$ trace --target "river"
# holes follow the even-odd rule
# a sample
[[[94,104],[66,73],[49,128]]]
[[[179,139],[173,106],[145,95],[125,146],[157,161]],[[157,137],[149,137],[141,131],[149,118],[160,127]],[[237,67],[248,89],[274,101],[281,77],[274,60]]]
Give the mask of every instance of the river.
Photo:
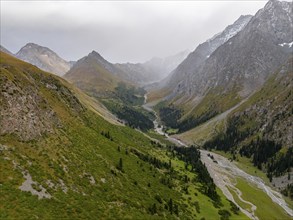
[[[234,162],[232,162],[226,158],[218,154],[204,150],[200,150],[201,154],[201,160],[206,166],[210,174],[218,188],[220,188],[223,193],[227,198],[235,203],[239,207],[241,211],[245,214],[251,219],[258,220],[258,218],[255,214],[256,206],[250,202],[243,199],[242,197],[242,193],[236,186],[236,178],[240,177],[244,179],[249,183],[257,187],[266,193],[272,200],[274,202],[284,209],[284,210],[289,216],[293,217],[293,211],[288,205],[283,198],[281,194],[264,183],[262,179],[256,176],[251,175],[245,172],[236,166]],[[146,103],[147,95],[145,95],[145,103],[143,106],[143,108],[154,113],[155,117],[154,124],[154,130],[159,134],[165,136],[168,140],[177,145],[184,147],[189,147],[182,141],[170,136],[164,132],[164,127],[160,123],[159,117],[149,104]],[[249,211],[242,209],[238,203],[234,199],[229,189],[234,191],[238,197],[240,201],[247,204],[251,206]],[[210,155],[213,155],[214,160],[212,160]]]
[[[151,106],[146,103],[147,97],[147,95],[144,96],[145,100],[145,104],[142,107],[148,111],[153,112],[155,116],[155,120],[153,122],[154,126],[154,130],[159,134],[165,136],[166,138],[167,139],[173,143],[175,143],[177,145],[187,147],[187,145],[180,140],[169,136],[168,134],[164,132],[164,128],[162,124],[161,126],[160,123],[159,117],[155,111],[151,108]]]

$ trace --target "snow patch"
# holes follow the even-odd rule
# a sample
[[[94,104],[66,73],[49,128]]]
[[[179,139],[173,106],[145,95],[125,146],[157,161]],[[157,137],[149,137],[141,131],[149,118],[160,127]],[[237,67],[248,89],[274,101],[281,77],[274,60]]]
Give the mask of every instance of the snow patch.
[[[293,46],[293,41],[289,43],[284,43],[278,44],[278,45],[283,47],[288,46],[289,48]]]

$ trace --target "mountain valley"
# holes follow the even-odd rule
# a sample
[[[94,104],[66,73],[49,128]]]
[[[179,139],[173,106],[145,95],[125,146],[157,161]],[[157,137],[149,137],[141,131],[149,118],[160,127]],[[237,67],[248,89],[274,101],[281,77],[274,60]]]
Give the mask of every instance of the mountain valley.
[[[29,42],[14,54],[1,45],[0,50],[0,203],[0,219],[175,219],[224,220],[251,219],[256,220],[293,219],[293,3],[289,1],[270,0],[254,15],[242,15],[220,32],[197,46],[192,52],[186,50],[164,58],[155,57],[145,62],[131,62],[117,63],[108,60],[95,50],[75,61],[67,61],[49,48]]]

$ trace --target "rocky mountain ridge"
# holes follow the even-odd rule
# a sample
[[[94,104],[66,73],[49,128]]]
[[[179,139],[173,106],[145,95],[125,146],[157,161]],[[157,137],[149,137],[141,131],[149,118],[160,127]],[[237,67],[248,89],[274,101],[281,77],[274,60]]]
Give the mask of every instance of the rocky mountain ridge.
[[[179,106],[184,111],[179,122],[183,127],[182,129],[189,129],[232,107],[241,101],[245,97],[252,93],[261,87],[271,73],[281,66],[291,54],[281,46],[279,44],[292,41],[293,37],[292,29],[293,29],[292,19],[293,13],[288,13],[288,9],[292,11],[292,3],[288,2],[281,2],[273,0],[267,3],[265,7],[257,12],[244,27],[241,31],[218,48],[205,60],[195,58],[199,63],[194,62],[186,63],[190,56],[177,68],[170,78],[173,82],[162,88],[170,92],[165,96],[165,100],[169,103]],[[183,80],[178,80],[176,76],[183,77]]]

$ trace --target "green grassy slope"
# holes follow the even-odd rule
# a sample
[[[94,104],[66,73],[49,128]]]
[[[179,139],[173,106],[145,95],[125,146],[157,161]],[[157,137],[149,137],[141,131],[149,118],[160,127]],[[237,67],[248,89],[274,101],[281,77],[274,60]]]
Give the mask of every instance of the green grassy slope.
[[[49,219],[75,219],[79,218],[94,219],[199,219],[220,219],[219,210],[227,210],[231,214],[230,219],[247,219],[242,213],[234,214],[231,210],[232,206],[219,192],[222,205],[215,207],[213,201],[201,191],[202,184],[196,181],[196,173],[184,169],[184,162],[175,157],[166,148],[156,144],[140,133],[128,127],[111,124],[90,108],[90,99],[80,101],[76,98],[74,89],[67,83],[61,79],[5,54],[1,52],[0,97],[1,104],[0,131],[0,188],[0,219],[30,219],[34,218]],[[41,114],[51,112],[55,121],[48,123]],[[27,133],[21,127],[31,126],[42,133]],[[19,187],[31,177],[33,182],[27,184],[28,191],[21,191]],[[15,99],[22,100],[17,107],[9,105]],[[3,124],[8,116],[14,124],[6,124],[5,130]],[[12,85],[15,90],[11,91],[6,89],[6,85]],[[32,103],[34,102],[33,109],[26,110]],[[24,117],[14,122],[13,117]],[[184,176],[189,176],[192,181],[186,181]],[[190,187],[186,193],[186,185]],[[38,118],[37,124],[32,123]]]

